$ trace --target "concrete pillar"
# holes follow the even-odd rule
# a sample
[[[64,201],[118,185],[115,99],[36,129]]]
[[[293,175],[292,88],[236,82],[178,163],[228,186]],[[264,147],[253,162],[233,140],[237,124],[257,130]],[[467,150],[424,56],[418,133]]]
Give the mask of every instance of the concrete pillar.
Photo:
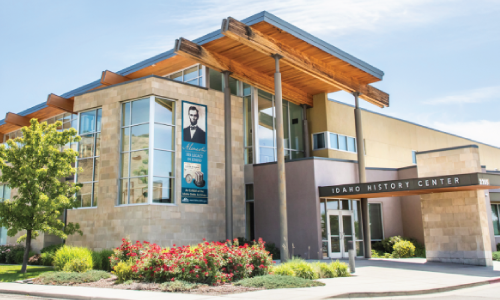
[[[288,254],[288,239],[287,216],[286,191],[285,165],[284,140],[283,117],[282,95],[281,76],[279,65],[280,55],[276,54],[272,56],[275,58],[275,65],[276,71],[274,75],[275,93],[276,130],[277,148],[278,183],[279,195],[279,206],[280,228],[280,237],[281,259],[283,261],[287,261],[289,257]]]
[[[226,226],[226,239],[233,240],[233,221],[232,198],[232,154],[231,121],[231,93],[229,85],[229,79],[230,71],[223,71],[224,83],[224,118],[225,140],[225,204]]]
[[[359,107],[359,93],[355,92],[353,94],[355,98],[355,117],[356,137],[357,147],[358,169],[359,183],[366,183],[366,176],[364,146],[364,140],[362,127],[361,110]],[[363,224],[362,225],[363,230],[364,250],[366,259],[371,257],[371,239],[370,226],[368,204],[368,199],[362,197],[361,202],[361,208]]]

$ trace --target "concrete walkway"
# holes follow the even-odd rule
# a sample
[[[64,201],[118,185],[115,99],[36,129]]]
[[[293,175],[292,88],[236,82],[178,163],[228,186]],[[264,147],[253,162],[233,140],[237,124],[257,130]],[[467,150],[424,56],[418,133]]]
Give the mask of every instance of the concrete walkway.
[[[177,300],[228,299],[270,299],[274,300],[285,299],[318,299],[344,297],[395,296],[400,295],[414,295],[448,291],[460,288],[483,285],[500,281],[500,262],[495,262],[493,268],[441,263],[429,263],[422,259],[388,260],[373,259],[369,260],[357,260],[356,273],[351,277],[320,280],[327,285],[323,287],[290,289],[267,290],[222,296],[210,296],[173,293],[165,293],[81,287],[66,287],[20,284],[16,283],[0,283],[0,293],[12,293],[28,295],[68,299],[168,299]]]

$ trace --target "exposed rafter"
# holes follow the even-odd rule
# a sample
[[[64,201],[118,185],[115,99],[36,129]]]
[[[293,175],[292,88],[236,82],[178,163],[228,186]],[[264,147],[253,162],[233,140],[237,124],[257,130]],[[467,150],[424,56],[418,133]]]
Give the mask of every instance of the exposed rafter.
[[[130,78],[117,74],[108,70],[102,72],[101,80],[101,84],[107,86],[108,86],[124,82],[131,80]]]
[[[176,54],[187,57],[219,72],[226,71],[230,71],[233,78],[240,80],[270,93],[274,93],[274,79],[267,75],[257,71],[250,67],[230,59],[220,54],[212,52],[203,47],[183,38],[180,38],[176,41],[174,50]],[[312,95],[309,94],[284,82],[282,84],[283,96],[292,102],[299,104],[306,104],[312,106]]]
[[[30,119],[26,117],[18,115],[14,113],[8,112],[6,115],[5,119],[5,123],[13,125],[22,127],[26,126],[30,126]]]
[[[48,97],[47,101],[47,105],[51,107],[63,110],[70,113],[74,113],[73,106],[74,108],[74,100],[61,97],[51,93]]]
[[[361,93],[360,98],[380,107],[389,106],[389,95],[384,92],[366,84],[360,84],[348,76],[331,68],[330,66],[315,58],[305,54],[262,33],[241,22],[229,17],[222,22],[222,34],[255,50],[266,55],[280,54],[283,57],[281,61],[315,78],[332,85],[339,89],[349,92],[357,92]]]

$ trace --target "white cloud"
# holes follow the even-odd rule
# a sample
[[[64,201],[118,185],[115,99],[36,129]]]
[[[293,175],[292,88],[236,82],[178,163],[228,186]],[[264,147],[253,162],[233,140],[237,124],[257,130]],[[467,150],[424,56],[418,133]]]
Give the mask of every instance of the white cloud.
[[[500,147],[500,121],[477,120],[479,121],[457,122],[433,122],[430,127],[446,132],[451,133],[467,138],[480,142],[488,144],[495,146]]]
[[[463,104],[484,102],[493,99],[498,98],[498,94],[500,93],[500,86],[493,86],[489,87],[486,87],[468,90],[458,93],[446,96],[436,98],[424,101],[423,103],[426,104],[436,105],[441,104]]]

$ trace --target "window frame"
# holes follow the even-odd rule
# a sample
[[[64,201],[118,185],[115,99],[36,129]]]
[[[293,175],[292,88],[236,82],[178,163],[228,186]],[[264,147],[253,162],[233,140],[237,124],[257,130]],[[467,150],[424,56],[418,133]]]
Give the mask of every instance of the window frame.
[[[77,130],[77,134],[81,137],[80,132],[80,128],[81,114],[91,111],[95,111],[95,122],[94,127],[95,125],[94,131],[85,133],[84,136],[89,135],[94,135],[93,155],[90,157],[86,157],[83,159],[92,159],[92,174],[93,180],[89,182],[80,182],[83,184],[92,184],[91,193],[91,206],[87,207],[81,206],[73,209],[96,209],[98,205],[94,205],[94,190],[95,184],[99,184],[99,180],[96,180],[95,176],[95,172],[96,160],[100,158],[100,153],[98,156],[96,155],[97,135],[102,133],[102,122],[100,127],[100,131],[97,131],[98,127],[97,125],[98,119],[98,110],[101,109],[101,123],[102,121],[102,107],[96,107],[94,108],[85,110],[78,112],[77,116],[78,116],[75,130]],[[79,155],[80,145],[81,141],[77,143],[77,150],[78,154],[76,162],[75,167],[78,168],[80,159]],[[74,182],[78,184],[78,171],[75,175]],[[84,203],[82,201],[81,205]]]
[[[320,132],[312,133],[311,136],[313,151],[327,149],[343,152],[354,154],[358,154],[357,143],[357,138],[353,136],[346,135],[328,131],[322,131]],[[337,139],[337,147],[339,147],[340,143],[340,142],[339,138],[344,137],[346,142],[346,149],[349,149],[348,144],[348,138],[350,138],[354,139],[354,145],[355,151],[341,150],[343,149],[336,148],[332,148],[331,145],[331,134],[336,135]],[[324,134],[325,140],[325,147],[321,148],[315,148],[314,145],[314,135]]]
[[[177,206],[177,187],[176,189],[177,181],[176,171],[177,164],[176,160],[177,146],[177,111],[178,101],[174,99],[153,95],[146,97],[140,97],[120,102],[120,114],[119,163],[119,175],[117,179],[118,183],[117,198],[115,203],[115,207],[122,207],[148,205]],[[122,129],[135,127],[144,124],[148,124],[149,132],[149,139],[147,151],[149,151],[148,170],[148,188],[147,186],[148,193],[147,202],[143,203],[129,203],[130,199],[130,194],[126,204],[120,204],[121,183],[124,178],[122,175],[122,153],[123,155]],[[168,177],[173,179],[173,184],[172,203],[157,203],[153,202],[153,177],[157,177],[168,178],[166,177],[158,176],[154,176],[154,136],[154,126],[156,123],[154,119],[155,109],[154,111],[155,99],[160,99],[170,101],[174,103],[172,123],[174,124],[169,124],[158,122],[160,124],[172,127],[173,141],[172,150],[160,149],[160,151],[167,151],[173,153],[173,159],[172,163],[173,177]],[[145,99],[149,99],[149,118],[148,122],[136,123],[138,124],[123,125],[124,112],[123,108],[123,104]],[[129,163],[129,170],[127,179],[133,178],[146,177],[144,176],[130,176],[131,164]],[[139,151],[143,151],[146,149],[134,150],[130,150],[126,153],[130,153]],[[130,118],[132,117],[131,110],[130,112]],[[131,129],[130,131],[130,140],[131,138]]]
[[[500,234],[499,235],[495,235],[495,230],[493,220],[493,213],[494,213],[492,209],[491,210],[491,206],[495,205],[497,208],[497,217],[499,221],[498,228],[497,228],[500,233],[500,203],[500,202],[490,202],[490,207],[492,216],[492,220],[493,232],[494,237],[500,237]]]
[[[192,65],[187,67],[180,70],[177,70],[168,74],[164,75],[163,77],[170,79],[174,81],[185,83],[195,86],[203,87],[207,87],[207,79],[206,81],[207,73],[207,69],[204,65],[200,64],[194,64]],[[202,84],[195,85],[188,82],[184,81],[184,71],[198,65],[198,72],[197,77],[191,79],[190,81],[195,79],[196,78],[197,78],[199,83],[201,83]],[[182,81],[180,81],[170,78],[170,76],[178,72],[182,72]],[[200,73],[200,69],[201,71],[201,76]]]
[[[411,150],[412,152],[412,164],[415,165],[417,164],[417,160],[416,156],[417,152],[416,150]]]

